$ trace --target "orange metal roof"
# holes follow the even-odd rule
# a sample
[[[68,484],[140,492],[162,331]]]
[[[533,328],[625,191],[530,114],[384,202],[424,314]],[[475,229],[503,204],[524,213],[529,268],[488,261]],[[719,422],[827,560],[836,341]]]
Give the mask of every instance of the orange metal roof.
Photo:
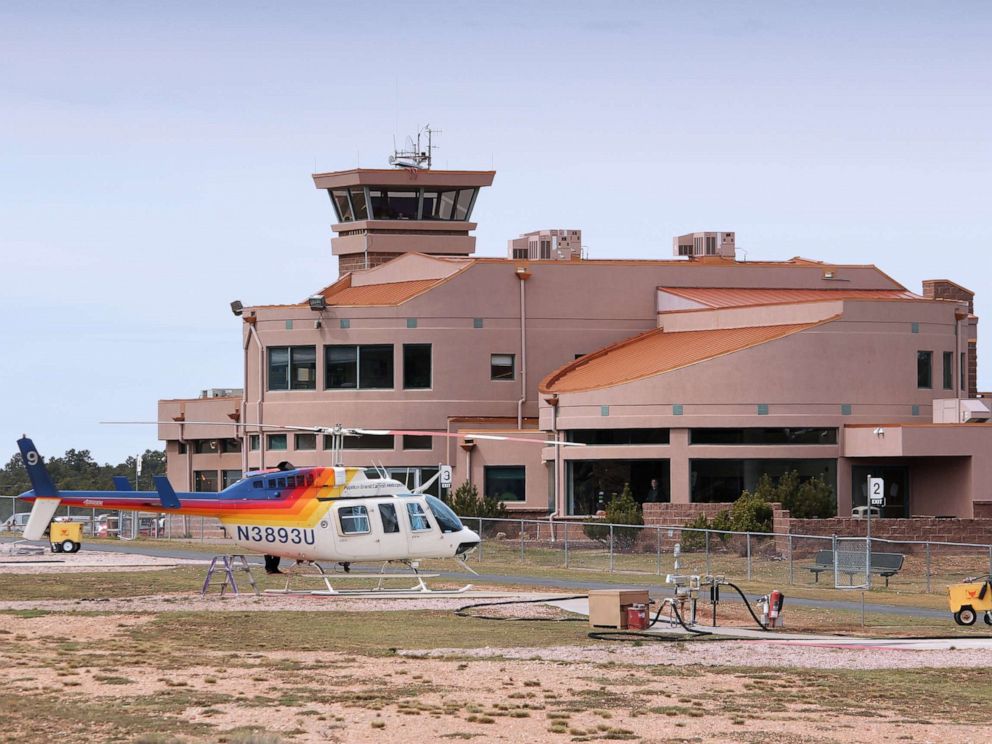
[[[350,286],[350,282],[339,282],[325,289],[323,293],[329,306],[355,306],[398,305],[433,287],[445,279],[425,279],[417,280],[359,286]]]
[[[654,330],[611,346],[575,361],[554,372],[543,380],[540,386],[541,392],[576,392],[612,386],[652,376],[757,345],[805,330],[820,323],[799,324],[672,332]]]
[[[721,308],[742,306],[845,299],[925,299],[905,289],[874,290],[860,289],[784,289],[744,288],[660,287],[659,290],[703,304],[711,308]]]

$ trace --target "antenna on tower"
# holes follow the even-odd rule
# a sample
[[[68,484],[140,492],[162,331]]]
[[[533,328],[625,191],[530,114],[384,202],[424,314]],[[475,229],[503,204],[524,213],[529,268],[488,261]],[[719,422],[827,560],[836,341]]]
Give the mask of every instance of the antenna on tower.
[[[406,149],[402,150],[396,149],[394,137],[394,152],[388,159],[389,164],[395,167],[400,168],[431,169],[433,150],[437,148],[432,141],[433,133],[442,134],[441,130],[432,129],[429,124],[418,130],[415,143],[411,137],[407,137]],[[422,140],[426,134],[426,146],[424,146]]]

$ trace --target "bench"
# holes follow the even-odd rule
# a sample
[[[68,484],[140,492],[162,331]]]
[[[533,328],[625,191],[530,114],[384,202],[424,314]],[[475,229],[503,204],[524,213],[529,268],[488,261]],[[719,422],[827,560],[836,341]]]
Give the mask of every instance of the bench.
[[[890,577],[895,575],[903,568],[904,555],[896,553],[871,552],[871,573],[885,578],[885,586],[888,587]],[[837,570],[848,575],[849,583],[853,585],[853,575],[863,573],[865,568],[865,553],[843,553],[842,561]],[[835,567],[834,552],[830,550],[821,550],[816,553],[814,561],[815,565],[806,567],[815,574],[815,583],[818,583],[819,573],[826,571],[834,572]]]

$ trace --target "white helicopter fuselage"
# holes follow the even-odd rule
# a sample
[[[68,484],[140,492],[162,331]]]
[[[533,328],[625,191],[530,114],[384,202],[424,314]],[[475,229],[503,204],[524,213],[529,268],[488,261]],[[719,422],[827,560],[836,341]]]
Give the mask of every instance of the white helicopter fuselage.
[[[370,480],[359,478],[349,483],[340,496],[326,502],[328,507],[310,527],[292,525],[282,526],[238,523],[236,518],[222,519],[227,534],[237,545],[249,551],[308,561],[353,562],[365,561],[374,562],[453,558],[464,556],[479,544],[478,534],[464,526],[440,501],[426,495],[409,493],[402,483],[389,479]]]

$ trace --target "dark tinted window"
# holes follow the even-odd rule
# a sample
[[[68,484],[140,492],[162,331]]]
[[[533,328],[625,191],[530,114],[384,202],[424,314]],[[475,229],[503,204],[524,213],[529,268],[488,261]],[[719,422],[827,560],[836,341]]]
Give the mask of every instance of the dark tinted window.
[[[917,356],[917,376],[918,388],[932,388],[932,351],[918,351]]]
[[[459,532],[463,527],[458,516],[445,504],[439,499],[433,496],[427,495],[426,499],[428,506],[435,517],[442,532]]]
[[[403,376],[405,389],[423,389],[431,387],[432,379],[432,348],[430,344],[403,344]]]
[[[569,434],[569,441],[591,445],[625,445],[648,444],[669,444],[669,429],[652,428],[650,429],[616,429],[594,430],[572,430]]]
[[[403,437],[403,450],[431,450],[433,447],[433,438],[429,435],[413,435],[405,434]]]
[[[514,368],[515,356],[512,354],[491,354],[491,379],[496,380],[510,380],[514,379]]]
[[[943,389],[953,389],[953,352],[943,352]]]
[[[268,390],[313,390],[316,386],[316,346],[293,346],[291,347],[270,347],[268,351]]]
[[[357,436],[347,436],[343,438],[343,449],[383,449],[390,450],[394,448],[394,439],[393,435],[362,434]],[[325,449],[329,449],[331,445],[329,436],[325,436]]]
[[[364,188],[351,188],[351,199],[354,210],[354,215],[356,220],[364,220],[368,219],[368,210]]]
[[[359,388],[393,388],[393,345],[359,346]]]
[[[833,445],[837,443],[837,430],[833,428],[709,428],[705,429],[691,429],[690,434],[690,444],[738,445],[781,445],[785,444],[808,445],[826,444]]]
[[[525,501],[525,466],[485,466],[485,496],[498,499],[502,501]]]

